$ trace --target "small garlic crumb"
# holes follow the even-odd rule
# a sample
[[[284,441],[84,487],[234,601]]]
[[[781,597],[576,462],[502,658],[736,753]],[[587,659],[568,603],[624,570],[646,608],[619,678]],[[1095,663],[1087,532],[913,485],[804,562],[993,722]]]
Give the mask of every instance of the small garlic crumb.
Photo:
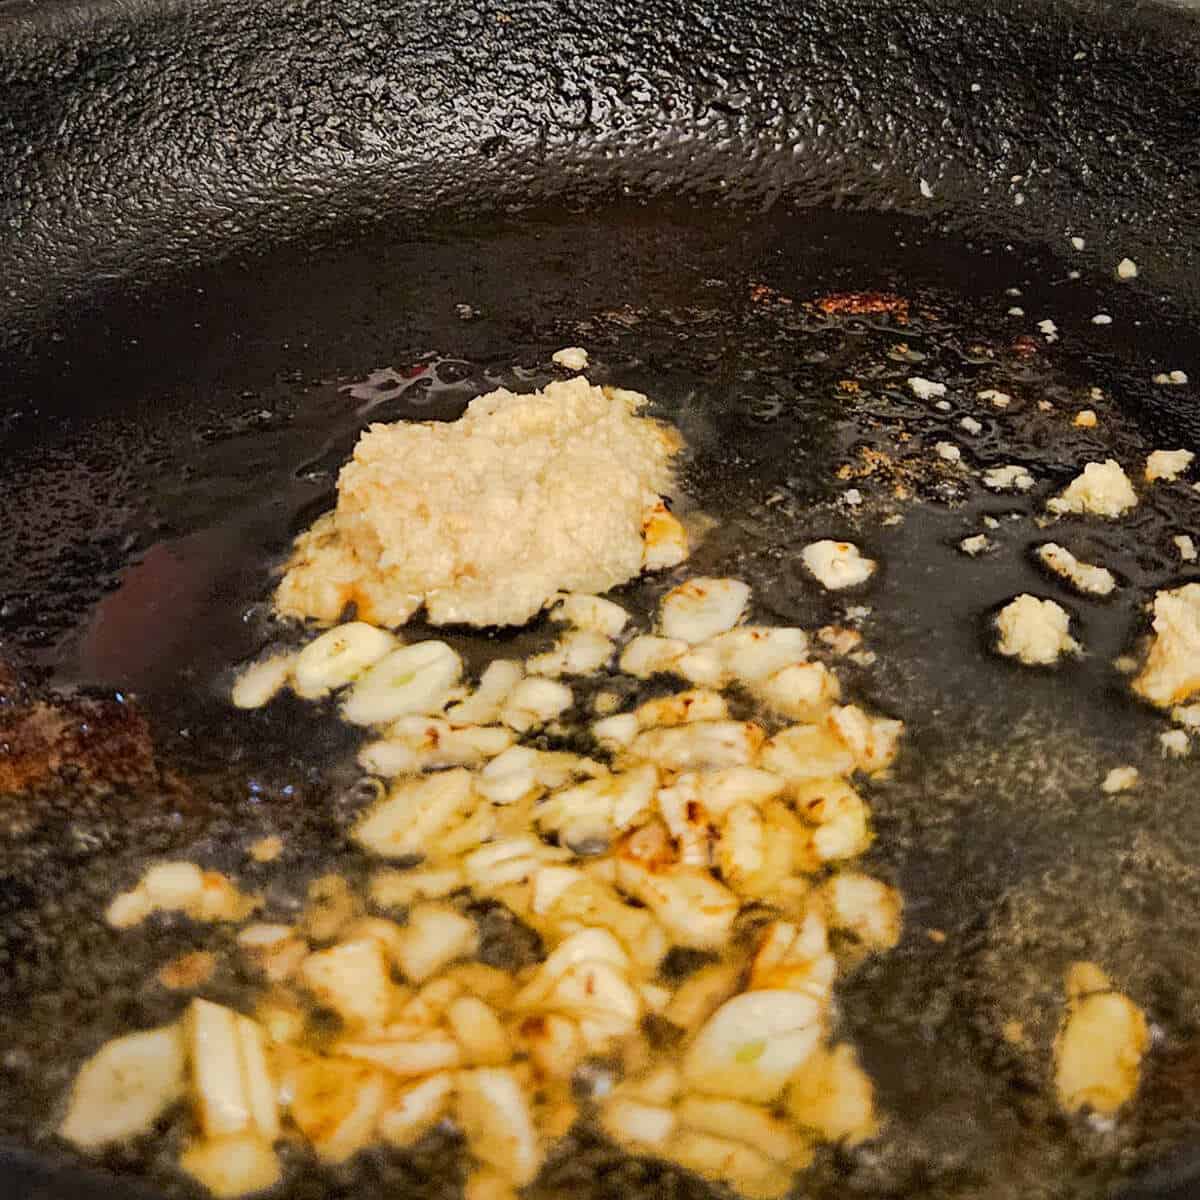
[[[1187,374],[1181,370],[1176,369],[1168,372],[1163,372],[1156,374],[1152,377],[1152,382],[1158,385],[1173,385],[1178,386],[1187,384],[1189,380]]]
[[[1072,584],[1080,592],[1102,596],[1110,594],[1116,588],[1116,579],[1108,569],[1083,562],[1063,547],[1051,542],[1043,545],[1037,551],[1038,558],[1049,569]]]
[[[994,407],[1003,409],[1009,406],[1012,400],[1011,395],[995,389],[984,389],[976,393],[978,399],[991,403]]]
[[[1094,428],[1098,423],[1097,413],[1090,409],[1083,409],[1076,414],[1073,421],[1074,425],[1081,428]]]
[[[1190,753],[1191,747],[1190,740],[1186,732],[1182,729],[1173,729],[1159,734],[1159,740],[1162,752],[1166,757],[1177,758],[1187,757]]]
[[[921,377],[914,376],[907,379],[908,386],[917,398],[923,400],[929,400],[942,397],[946,394],[947,389],[945,384],[929,380]]]
[[[1052,411],[1053,405],[1049,400],[1040,400],[1038,403],[1038,410],[1045,412]]]
[[[1139,1081],[1141,1060],[1149,1042],[1149,1033],[1144,1014],[1128,997],[1116,991],[1107,975],[1093,962],[1073,962],[1066,975],[1067,1006],[1066,1019],[1055,1041],[1055,1085],[1061,1107],[1069,1114],[1088,1108],[1097,1116],[1112,1117],[1135,1094]]]
[[[1051,319],[1045,319],[1037,323],[1037,327],[1044,337],[1048,344],[1059,340],[1059,332],[1055,322]]]
[[[1098,313],[1092,317],[1091,321],[1094,325],[1103,326],[1111,325],[1113,319],[1110,314]]]
[[[1115,670],[1120,674],[1129,675],[1135,674],[1139,668],[1139,661],[1134,657],[1130,655],[1122,655],[1114,659],[1112,663]]]
[[[1192,536],[1186,535],[1175,535],[1172,540],[1178,551],[1181,560],[1187,562],[1195,562],[1198,557],[1197,548]]]
[[[936,444],[935,449],[938,456],[942,459],[949,462],[957,462],[961,461],[961,451],[957,446],[949,442],[941,441]]]
[[[924,177],[919,179],[919,190],[921,195],[926,199],[932,199],[935,195],[932,187]]]
[[[1014,317],[1023,317],[1025,314],[1025,310],[1019,306],[1011,306],[1007,311],[1007,315]]]
[[[802,561],[811,574],[826,588],[834,590],[857,585],[865,582],[876,570],[876,562],[862,556],[856,545],[825,539],[806,546],[802,552]]]
[[[563,348],[555,352],[552,356],[552,362],[557,365],[573,371],[581,371],[587,368],[589,364],[589,356],[587,350],[581,347],[572,346]]]
[[[862,634],[856,630],[834,625],[828,625],[820,628],[817,633],[818,639],[834,653],[839,656],[847,656],[858,649],[863,641]]]
[[[960,426],[968,433],[972,435],[977,435],[981,433],[983,428],[982,424],[973,417],[967,416],[960,421]]]
[[[984,516],[981,520],[986,529],[994,530],[1000,528],[1000,523],[996,518],[989,516]]]
[[[890,527],[897,526],[903,523],[904,519],[903,515],[898,513],[893,513],[884,518],[880,524]]]
[[[860,506],[863,502],[863,497],[861,491],[857,489],[848,489],[842,496],[843,502],[849,506],[854,507]]]
[[[1124,281],[1135,278],[1138,274],[1138,268],[1136,263],[1127,257],[1120,260],[1115,269],[1115,273],[1117,278]]]
[[[1085,239],[1079,236],[1072,236],[1070,239],[1071,246],[1077,251],[1082,251],[1085,247]]]
[[[1065,653],[1078,652],[1079,646],[1069,634],[1069,615],[1062,607],[1053,601],[1023,593],[1005,606],[996,617],[996,625],[1000,636],[997,648],[1002,655],[1016,658],[1025,665],[1049,665],[1055,663]]]
[[[936,944],[944,944],[947,939],[945,932],[939,929],[934,928],[927,930],[927,935],[930,941]]]
[[[1008,490],[1027,491],[1034,486],[1034,479],[1025,467],[1013,464],[1009,464],[987,469],[982,476],[982,481],[985,487],[995,491],[1004,491]]]
[[[1117,461],[1109,459],[1102,463],[1094,462],[1086,464],[1083,472],[1070,483],[1060,496],[1050,499],[1047,504],[1048,511],[1057,515],[1068,513],[1086,513],[1111,518],[1118,517],[1139,503],[1130,481]]]
[[[1128,766],[1122,766],[1111,769],[1105,777],[1101,785],[1103,792],[1110,795],[1132,790],[1139,784],[1139,773],[1136,767]]]
[[[980,555],[991,548],[991,542],[984,533],[963,538],[959,543],[959,549],[968,555],[974,557]]]
[[[1093,401],[1102,401],[1104,398],[1104,394],[1101,388],[1096,386],[1092,386],[1089,391],[1089,398]]]
[[[1145,477],[1148,482],[1161,480],[1173,481],[1186,471],[1196,456],[1185,448],[1174,450],[1155,450],[1148,456],[1145,469]]]
[[[940,400],[935,403],[934,407],[939,411],[944,412],[948,412],[952,411],[952,407],[951,403],[945,400]]]
[[[609,691],[599,691],[592,700],[592,709],[599,716],[608,716],[618,711],[622,704],[622,699],[619,694]]]
[[[278,835],[269,835],[255,841],[249,848],[249,855],[255,861],[261,863],[267,863],[275,861],[281,855],[283,848],[283,841]]]

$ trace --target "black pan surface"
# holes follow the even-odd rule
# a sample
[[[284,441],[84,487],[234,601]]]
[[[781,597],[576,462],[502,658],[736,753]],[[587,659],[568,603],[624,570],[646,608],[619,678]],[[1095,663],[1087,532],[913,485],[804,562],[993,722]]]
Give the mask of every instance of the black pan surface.
[[[245,875],[244,846],[266,831],[285,834],[285,860],[256,879],[284,915],[322,864],[362,869],[341,838],[356,808],[352,739],[297,704],[232,719],[223,698],[232,666],[276,634],[264,618],[271,571],[294,532],[330,503],[336,471],[366,421],[450,417],[495,382],[539,384],[558,345],[587,344],[598,378],[647,390],[689,437],[688,498],[720,522],[688,568],[740,574],[754,584],[759,614],[813,626],[846,614],[802,579],[794,553],[814,536],[849,535],[885,564],[862,625],[879,662],[850,674],[857,693],[909,723],[899,777],[872,794],[879,834],[873,865],[905,889],[909,930],[900,949],[861,970],[843,996],[844,1018],[879,1086],[890,1129],[867,1154],[826,1157],[805,1185],[811,1196],[1094,1197],[1182,1151],[1181,1164],[1146,1179],[1150,1195],[1185,1187],[1200,1077],[1196,769],[1158,756],[1159,718],[1133,702],[1109,663],[1134,643],[1153,589],[1186,580],[1169,538],[1200,526],[1200,498],[1184,484],[1161,488],[1121,527],[1072,526],[1072,547],[1105,561],[1123,581],[1112,602],[1083,602],[1037,572],[1029,548],[1047,537],[1029,518],[1087,459],[1112,453],[1134,466],[1149,448],[1197,442],[1193,392],[1152,386],[1152,373],[1177,367],[1200,379],[1194,330],[1195,180],[1184,110],[1195,89],[1194,24],[1163,9],[1117,19],[1104,9],[1005,5],[984,12],[861,3],[788,15],[743,5],[714,22],[645,9],[608,24],[564,9],[476,13],[460,36],[453,13],[205,7],[191,11],[7,6],[3,12],[8,222],[3,480],[11,515],[0,530],[0,634],[21,675],[72,696],[70,713],[127,762],[150,740],[154,758],[122,772],[59,770],[28,794],[6,798],[0,901],[0,1134],[44,1163],[13,1151],[16,1194],[80,1195],[51,1127],[78,1061],[115,1030],[162,1020],[182,1003],[144,980],[180,949],[222,945],[222,934],[166,922],[118,939],[99,920],[105,901],[151,857],[183,852]],[[1101,960],[1152,1016],[1158,1036],[1136,1110],[1113,1131],[1063,1122],[1045,1087],[1063,965],[1080,956]],[[988,653],[987,615],[1022,589],[1054,596],[1072,611],[1089,654],[1069,671],[1023,672]],[[456,1187],[454,1147],[436,1139],[412,1156],[369,1155],[337,1173],[292,1163],[289,1196],[444,1194]],[[651,1164],[628,1164],[583,1132],[546,1173],[540,1191],[657,1194],[699,1186]],[[937,460],[933,443],[949,438],[973,467],[1020,461],[1039,479],[1029,498],[998,498]],[[171,1131],[101,1164],[160,1193],[181,1194]],[[906,322],[892,312],[825,314],[816,301],[873,291],[908,302]],[[903,385],[919,353],[921,372],[951,383],[949,414],[917,402]],[[1001,520],[996,554],[970,561],[955,546],[987,513]],[[1119,804],[1097,793],[1104,769],[1136,763],[1145,785]],[[531,66],[555,52],[568,64],[544,93],[531,92]],[[646,612],[668,580],[631,584],[625,600]],[[987,385],[1018,398],[1002,417],[973,399]],[[1143,266],[1137,283],[1117,285],[1110,269],[1126,253]],[[1076,430],[1065,415],[1085,405],[1101,414],[1096,431]],[[212,993],[235,1000],[247,983],[230,972]],[[1010,1019],[1026,1025],[1027,1045],[1002,1036]],[[1062,336],[1049,344],[1035,323],[1049,316]]]

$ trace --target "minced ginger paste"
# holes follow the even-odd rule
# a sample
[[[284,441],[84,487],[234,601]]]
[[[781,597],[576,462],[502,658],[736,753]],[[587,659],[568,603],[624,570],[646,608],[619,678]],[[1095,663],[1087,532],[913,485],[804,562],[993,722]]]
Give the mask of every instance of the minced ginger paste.
[[[686,534],[660,498],[673,483],[672,460],[683,444],[674,428],[637,414],[647,397],[633,391],[593,385],[579,376],[525,395],[499,389],[474,400],[457,422],[374,424],[363,434],[338,480],[338,505],[298,538],[274,600],[280,615],[333,624],[353,602],[361,620],[385,627],[403,625],[422,605],[433,624],[512,625],[525,623],[561,592],[602,593],[649,569],[675,565],[687,556]]]

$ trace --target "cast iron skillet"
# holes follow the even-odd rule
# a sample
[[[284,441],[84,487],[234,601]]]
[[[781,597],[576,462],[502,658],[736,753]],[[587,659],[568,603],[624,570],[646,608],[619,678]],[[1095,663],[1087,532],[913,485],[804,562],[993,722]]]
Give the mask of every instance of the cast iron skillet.
[[[1178,367],[1197,380],[1200,24],[1177,8],[1093,3],[536,4],[222,3],[0,3],[0,324],[6,518],[0,531],[0,630],[4,636],[3,856],[0,860],[0,1121],[8,1195],[186,1194],[170,1166],[173,1136],[108,1157],[97,1182],[51,1137],[56,1107],[77,1064],[113,1031],[165,1019],[180,1001],[142,982],[166,958],[210,935],[165,922],[143,938],[110,935],[96,916],[150,857],[185,852],[245,874],[243,845],[266,830],[287,835],[284,866],[255,880],[282,912],[320,863],[356,869],[341,837],[355,806],[350,739],[289,702],[235,721],[223,699],[230,665],[272,636],[262,604],[289,537],[329,503],[336,470],[366,420],[451,416],[486,386],[545,381],[552,349],[576,341],[593,349],[595,377],[646,388],[689,436],[688,496],[720,521],[692,567],[739,573],[754,583],[760,615],[814,625],[846,614],[796,571],[794,550],[818,534],[851,535],[884,562],[865,629],[880,662],[852,676],[855,691],[910,724],[904,767],[872,796],[880,836],[872,865],[905,888],[909,933],[898,951],[858,973],[843,996],[844,1018],[879,1086],[889,1133],[869,1154],[825,1156],[807,1185],[812,1195],[964,1196],[1192,1195],[1200,1067],[1194,771],[1157,758],[1158,717],[1134,705],[1108,662],[1133,642],[1154,588],[1189,578],[1169,539],[1200,524],[1189,487],[1162,488],[1120,529],[1071,528],[1078,547],[1112,565],[1123,585],[1111,604],[1086,603],[1034,571],[1028,553],[1044,536],[1027,516],[1087,458],[1112,453],[1133,465],[1151,446],[1197,444],[1193,391],[1152,386],[1151,373]],[[1082,956],[1103,961],[1152,1015],[1159,1034],[1135,1112],[1114,1131],[1064,1122],[1047,1099],[1046,1066],[1064,963]],[[1070,607],[1089,655],[1068,673],[1023,673],[988,654],[987,614],[1020,589],[1054,596]],[[454,1148],[435,1139],[412,1156],[367,1155],[339,1173],[292,1163],[291,1196],[451,1192]],[[615,1156],[584,1133],[552,1164],[539,1191],[649,1194],[699,1185]],[[962,440],[971,466],[1023,461],[1040,479],[1032,498],[1001,501],[932,459],[934,441]],[[1018,404],[967,443],[959,425],[979,388],[1006,385]],[[1144,788],[1122,805],[1097,800],[1099,772],[1126,760],[1143,768]],[[1017,509],[995,556],[967,562],[956,541]],[[952,412],[933,413],[902,386],[914,369],[951,383]],[[1090,434],[1062,419],[1094,388],[1102,426]],[[846,503],[839,465],[887,462],[859,477],[861,511]],[[645,581],[623,595],[645,612],[665,581]],[[1141,266],[1136,284],[1113,283],[1112,265],[1126,255]],[[513,954],[513,931],[491,921],[495,955]],[[1015,1046],[1001,1031],[1019,1015],[1029,1040]],[[244,981],[230,975],[213,992],[236,1000]],[[1062,335],[1050,344],[1034,322],[1050,317]]]

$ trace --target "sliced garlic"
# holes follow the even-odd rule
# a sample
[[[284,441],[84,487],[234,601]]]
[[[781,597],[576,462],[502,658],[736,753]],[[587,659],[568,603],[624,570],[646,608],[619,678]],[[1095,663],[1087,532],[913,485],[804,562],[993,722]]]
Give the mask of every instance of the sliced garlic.
[[[162,1113],[184,1095],[186,1056],[182,1031],[176,1023],[165,1027],[119,1037],[104,1044],[81,1068],[74,1081],[65,1118],[57,1131],[64,1139],[85,1150],[93,1150],[148,1132]]]
[[[753,762],[764,740],[763,730],[755,722],[723,721],[701,721],[672,728],[654,729],[641,733],[630,747],[634,755],[670,770],[684,770],[702,767],[715,768],[749,764]]]
[[[813,836],[813,850],[823,863],[854,857],[864,852],[870,843],[867,806],[860,795],[842,778],[813,780],[795,785],[793,796],[797,809],[808,819],[819,825]]]
[[[538,826],[544,832],[557,834],[559,840],[579,853],[592,842],[608,842],[614,832],[613,803],[608,780],[601,779],[588,781],[554,792],[543,801],[536,811]]]
[[[679,861],[684,865],[706,867],[710,865],[710,831],[707,816],[697,801],[697,793],[694,785],[677,783],[673,786],[659,789],[656,797],[658,809],[676,843]]]
[[[465,769],[453,769],[395,785],[385,799],[373,805],[354,827],[351,837],[367,850],[386,858],[403,858],[424,854],[437,836],[472,804],[472,777]]]
[[[842,871],[831,878],[822,889],[830,927],[852,933],[869,949],[880,950],[891,949],[900,939],[902,906],[899,893],[877,880],[856,872]]]
[[[237,708],[250,709],[266,706],[284,687],[290,678],[295,658],[290,654],[279,654],[253,663],[240,673],[231,690],[231,701]]]
[[[300,981],[327,1007],[334,1010],[348,1026],[378,1026],[386,1020],[392,1002],[394,989],[382,946],[374,938],[360,938],[312,954],[302,963],[299,974]]]
[[[352,724],[363,725],[386,724],[406,715],[435,714],[444,708],[461,673],[462,664],[458,655],[444,642],[431,640],[400,648],[391,652],[377,662],[357,680],[343,707],[343,717]]]
[[[446,711],[447,718],[457,724],[489,725],[498,721],[503,703],[524,674],[522,664],[511,660],[494,660],[485,669],[475,690],[464,700],[450,706]]]
[[[747,990],[786,990],[805,994],[824,1006],[830,1003],[838,965],[829,949],[824,921],[816,910],[810,909],[798,922],[774,921],[763,933],[753,959]]]
[[[296,657],[293,668],[294,688],[297,694],[307,699],[316,699],[348,684],[399,646],[399,640],[389,632],[355,620],[326,631],[302,649]]]
[[[868,774],[873,774],[890,766],[896,757],[904,727],[902,721],[869,715],[855,705],[835,707],[826,720],[827,726],[852,754],[857,768]]]
[[[449,963],[472,954],[477,946],[478,934],[474,922],[448,905],[425,902],[412,907],[396,953],[396,960],[406,979],[421,983]]]
[[[656,674],[669,673],[689,649],[688,643],[682,640],[648,635],[639,635],[629,642],[619,659],[619,668],[623,673],[646,680]]]
[[[680,866],[665,872],[655,872],[634,861],[623,859],[618,862],[617,876],[620,889],[645,904],[678,944],[706,949],[720,947],[727,941],[739,908],[737,897],[703,868]]]
[[[614,644],[606,635],[586,630],[573,630],[562,637],[551,651],[531,657],[525,665],[530,674],[556,678],[563,675],[589,675],[607,666],[614,652]]]
[[[194,1141],[184,1151],[180,1159],[180,1167],[219,1200],[232,1200],[236,1197],[262,1192],[275,1186],[282,1178],[282,1168],[269,1140],[253,1132]]]
[[[369,892],[373,903],[382,908],[399,908],[406,907],[418,900],[443,898],[464,887],[466,883],[464,871],[455,865],[446,867],[418,869],[407,871],[389,870],[377,871],[371,877]]]
[[[451,1107],[454,1094],[454,1076],[448,1071],[434,1074],[402,1089],[389,1103],[379,1120],[379,1132],[385,1141],[394,1146],[403,1147],[411,1145],[432,1128]]]
[[[512,1071],[498,1068],[482,1068],[459,1073],[456,1110],[472,1154],[517,1186],[523,1186],[533,1181],[541,1165],[542,1155],[524,1091]]]
[[[707,1096],[691,1095],[684,1098],[678,1108],[679,1123],[686,1128],[716,1135],[752,1146],[772,1160],[797,1169],[808,1165],[812,1157],[810,1144],[797,1130],[759,1106],[740,1101]]]
[[[788,1112],[799,1124],[814,1131],[825,1141],[854,1146],[875,1136],[878,1130],[874,1106],[874,1088],[870,1078],[859,1065],[852,1045],[841,1044],[828,1051],[819,1051],[789,1085],[786,1102]]]
[[[457,1040],[444,1032],[421,1027],[400,1029],[394,1025],[387,1028],[378,1040],[342,1040],[333,1047],[340,1056],[376,1067],[390,1075],[406,1079],[418,1078],[436,1072],[454,1070],[462,1065],[463,1055]]]
[[[598,596],[581,593],[569,593],[561,596],[550,615],[552,620],[563,622],[579,630],[600,634],[607,638],[615,638],[621,633],[628,621],[629,615],[619,604]]]
[[[757,685],[756,694],[773,711],[794,720],[815,722],[840,696],[840,686],[836,675],[821,662],[795,663],[776,672]]]
[[[695,782],[701,803],[710,815],[719,818],[735,805],[745,803],[757,807],[781,793],[786,785],[784,779],[770,772],[747,766],[733,766],[726,768],[679,776],[677,783]]]
[[[683,1060],[684,1081],[702,1092],[760,1103],[777,1100],[789,1080],[816,1050],[823,1032],[821,1005],[810,996],[788,990],[775,989],[744,993],[726,1002],[702,1028]]]
[[[744,626],[716,637],[708,644],[720,654],[723,664],[730,675],[745,683],[756,683],[781,670],[806,659],[810,639],[804,630],[792,627]]]
[[[705,1022],[729,999],[738,992],[741,981],[741,965],[733,963],[712,963],[699,969],[687,978],[675,993],[662,1014],[674,1024],[690,1033],[695,1031]],[[673,1097],[665,1095],[664,1101]]]
[[[641,728],[636,713],[626,713],[606,717],[592,724],[591,729],[594,738],[604,749],[615,750],[627,748],[633,741]]]
[[[747,880],[762,869],[766,859],[766,828],[760,812],[751,804],[735,804],[725,814],[720,827],[715,859],[721,870],[722,878],[736,890],[743,890]]]
[[[366,744],[358,755],[359,764],[367,771],[387,778],[450,766],[478,767],[513,744],[514,735],[503,727],[459,726],[437,717],[410,716],[401,718],[388,727],[386,738]]]
[[[574,698],[570,688],[563,684],[544,678],[527,678],[522,680],[512,689],[501,711],[500,718],[504,724],[521,733],[552,720],[574,704]]]
[[[539,752],[531,748],[522,746],[512,746],[492,760],[476,777],[475,786],[479,793],[493,803],[502,805],[515,803],[536,789],[540,789],[538,778]]]
[[[287,1086],[291,1093],[290,1118],[325,1162],[342,1163],[371,1142],[388,1100],[391,1084],[384,1072],[365,1063],[351,1060],[307,1056],[294,1070]]]
[[[462,996],[451,1003],[446,1009],[446,1018],[451,1031],[461,1047],[468,1066],[502,1066],[512,1058],[513,1050],[510,1040],[494,1009],[476,996]]]
[[[761,767],[792,781],[849,774],[855,768],[856,762],[854,754],[841,737],[831,729],[808,725],[795,725],[782,730],[764,744],[761,757]]]
[[[600,1122],[605,1132],[619,1144],[638,1149],[644,1148],[655,1149],[666,1145],[676,1129],[676,1116],[671,1108],[648,1104],[632,1099],[618,1096],[609,1100],[601,1109]]]
[[[672,1139],[663,1153],[670,1160],[706,1178],[727,1184],[733,1191],[749,1200],[779,1200],[790,1191],[794,1174],[790,1167],[780,1165],[745,1143],[694,1130],[682,1130]]]
[[[660,619],[663,635],[668,639],[678,639],[694,645],[726,632],[739,623],[750,598],[750,587],[741,581],[723,578],[697,577],[689,580],[667,593],[660,604]]]
[[[720,687],[729,682],[730,673],[717,647],[720,638],[716,638],[692,648],[676,660],[671,668],[672,673],[677,674],[695,685],[705,687]]]
[[[719,693],[703,689],[694,689],[643,703],[634,713],[640,728],[670,727],[702,721],[723,721],[728,715],[727,703]]]
[[[202,999],[192,1001],[185,1018],[184,1029],[191,1067],[198,1122],[205,1136],[210,1138],[246,1132],[253,1126],[250,1104],[243,1073],[236,1012]]]
[[[533,836],[523,836],[498,840],[476,850],[465,858],[464,865],[468,882],[477,889],[485,893],[505,885],[524,882],[542,866],[571,857],[569,852],[549,846]]]

